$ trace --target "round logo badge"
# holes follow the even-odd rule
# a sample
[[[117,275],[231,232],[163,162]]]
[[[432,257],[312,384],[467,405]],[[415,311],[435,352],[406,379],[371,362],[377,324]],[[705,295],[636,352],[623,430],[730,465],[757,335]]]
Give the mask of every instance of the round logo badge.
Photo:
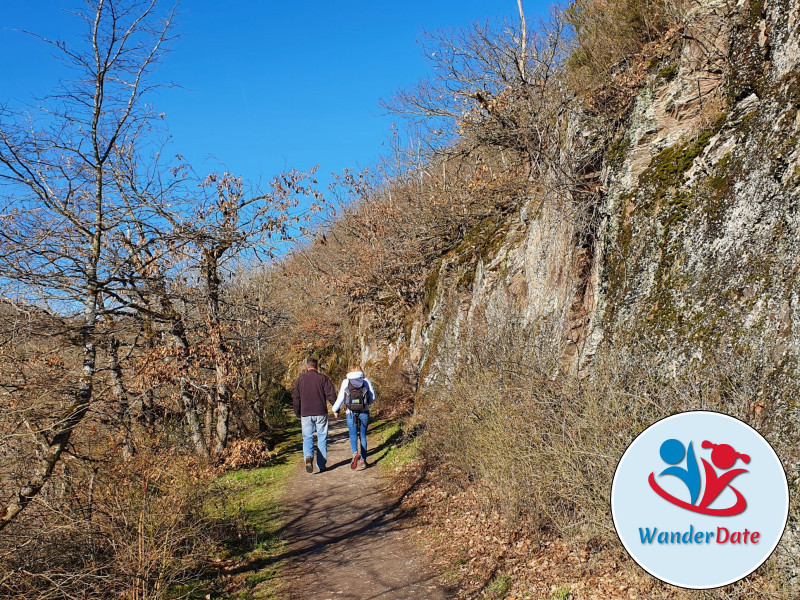
[[[713,412],[696,411],[677,414],[656,422],[639,435],[626,450],[617,467],[612,486],[611,499],[612,516],[617,533],[627,552],[643,569],[664,582],[685,588],[706,589],[728,585],[750,574],[768,558],[779,542],[787,522],[789,503],[787,479],[779,458],[766,440],[748,425],[730,416]]]

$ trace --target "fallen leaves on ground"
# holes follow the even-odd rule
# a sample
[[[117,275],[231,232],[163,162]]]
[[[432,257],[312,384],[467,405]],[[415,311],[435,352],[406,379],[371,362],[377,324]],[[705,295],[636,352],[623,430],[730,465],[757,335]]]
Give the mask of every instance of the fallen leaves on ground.
[[[406,481],[410,490],[403,499],[402,508],[414,514],[417,535],[428,548],[444,582],[456,589],[457,598],[466,600],[479,598],[512,600],[531,599],[562,600],[637,600],[642,598],[680,600],[691,597],[685,591],[662,584],[640,570],[617,545],[600,546],[593,540],[566,539],[548,531],[533,531],[523,523],[510,523],[496,510],[486,509],[479,483],[473,483],[462,489],[448,484],[440,471],[425,472],[420,462],[408,466],[400,476]]]
[[[276,453],[268,451],[267,445],[264,441],[253,439],[242,439],[235,440],[220,454],[219,467],[221,471],[229,471],[241,469],[248,469],[261,467],[267,464],[270,460],[276,456]]]

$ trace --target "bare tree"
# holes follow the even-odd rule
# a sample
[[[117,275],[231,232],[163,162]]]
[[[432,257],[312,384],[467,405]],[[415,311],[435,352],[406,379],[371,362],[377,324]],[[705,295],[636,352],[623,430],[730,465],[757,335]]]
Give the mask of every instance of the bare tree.
[[[42,38],[76,76],[34,111],[14,113],[6,109],[0,113],[0,167],[2,227],[0,231],[0,270],[8,287],[27,302],[67,316],[74,329],[73,339],[80,347],[81,365],[74,375],[70,399],[60,414],[51,416],[49,425],[40,438],[39,464],[0,509],[0,530],[13,521],[43,488],[75,430],[87,414],[95,394],[100,321],[123,310],[116,300],[128,265],[117,253],[107,252],[107,242],[125,225],[126,211],[110,183],[113,163],[120,147],[136,147],[141,124],[149,118],[142,99],[153,86],[148,77],[165,50],[175,9],[162,11],[157,0],[98,0],[73,13],[83,22],[84,32],[79,45]]]
[[[519,52],[517,58],[518,71],[521,82],[526,83],[525,67],[527,58],[527,28],[526,17],[524,11],[524,4],[523,0],[518,0],[518,8],[520,20]]]
[[[320,209],[323,197],[317,189],[313,173],[292,171],[273,177],[266,191],[248,191],[240,178],[227,173],[221,175],[211,174],[200,184],[200,193],[196,199],[195,218],[179,223],[173,215],[163,215],[176,226],[175,235],[193,256],[193,266],[199,273],[204,283],[208,334],[214,363],[216,414],[216,437],[215,454],[220,454],[227,444],[228,422],[236,375],[237,365],[226,338],[223,310],[223,278],[238,258],[249,258],[256,261],[271,260],[277,247],[297,238],[304,231],[302,224]]]
[[[408,119],[423,132],[424,139],[437,154],[468,154],[480,148],[496,148],[508,150],[525,162],[531,178],[558,162],[558,150],[564,129],[565,117],[572,105],[573,96],[567,87],[563,68],[570,48],[568,29],[561,11],[554,10],[550,18],[539,25],[534,35],[529,34],[522,1],[518,0],[519,24],[482,22],[465,29],[447,30],[425,35],[422,49],[432,65],[434,75],[421,81],[413,88],[398,91],[393,97],[382,102],[383,107]]]
[[[141,162],[125,155],[115,164],[116,183],[128,211],[131,227],[120,239],[130,257],[133,270],[126,279],[128,286],[118,295],[118,302],[136,314],[150,330],[164,327],[174,343],[173,352],[160,348],[149,349],[158,365],[148,370],[152,380],[176,384],[189,433],[197,453],[204,457],[219,456],[227,444],[230,413],[237,387],[242,380],[250,349],[238,344],[236,317],[227,305],[227,281],[233,279],[242,261],[251,265],[271,261],[277,249],[304,234],[303,224],[315,214],[324,200],[311,173],[290,171],[273,178],[264,190],[250,190],[241,179],[228,173],[198,179],[187,164],[178,166],[166,177],[161,177],[167,170],[156,165],[144,170]],[[205,428],[201,422],[201,411],[205,417]],[[247,318],[262,319],[257,313]]]

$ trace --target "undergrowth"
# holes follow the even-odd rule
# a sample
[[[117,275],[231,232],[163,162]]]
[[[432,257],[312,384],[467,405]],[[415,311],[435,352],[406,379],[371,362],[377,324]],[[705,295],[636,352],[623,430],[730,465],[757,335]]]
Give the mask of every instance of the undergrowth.
[[[293,419],[277,440],[275,456],[267,466],[230,472],[219,477],[212,482],[214,501],[203,507],[210,519],[227,532],[214,563],[216,571],[191,585],[171,590],[171,598],[204,599],[210,596],[227,600],[277,600],[285,597],[285,587],[280,578],[282,554],[286,545],[280,534],[283,523],[281,497],[290,476],[295,469],[301,450],[299,422]]]
[[[643,343],[598,353],[590,373],[580,380],[552,377],[562,351],[557,343],[542,345],[535,334],[509,322],[506,327],[472,333],[481,340],[449,375],[448,384],[427,389],[418,411],[424,432],[420,448],[433,474],[433,484],[446,497],[464,497],[449,508],[440,530],[457,531],[466,523],[472,523],[461,542],[477,531],[498,542],[489,544],[499,556],[509,556],[512,545],[527,538],[533,546],[555,539],[562,539],[571,552],[621,563],[633,579],[645,586],[657,585],[623,554],[609,512],[610,485],[619,459],[630,441],[656,420],[683,410],[715,410],[736,416],[759,430],[775,447],[793,481],[798,463],[798,431],[779,424],[793,421],[791,399],[800,391],[788,373],[763,368],[761,358],[745,351],[746,343],[736,349],[720,348],[702,359],[668,367],[658,349]],[[719,600],[764,597],[784,600],[793,597],[787,586],[787,570],[792,565],[791,548],[783,544],[772,561],[735,586],[684,597]],[[453,508],[463,501],[489,520],[467,521],[463,509]],[[797,527],[798,508],[796,501],[790,509],[790,531]],[[676,597],[666,587],[660,586],[651,598]],[[493,568],[504,568],[505,557],[495,559]],[[432,514],[440,514],[443,509],[429,505]],[[494,521],[506,524],[498,529],[488,524]]]

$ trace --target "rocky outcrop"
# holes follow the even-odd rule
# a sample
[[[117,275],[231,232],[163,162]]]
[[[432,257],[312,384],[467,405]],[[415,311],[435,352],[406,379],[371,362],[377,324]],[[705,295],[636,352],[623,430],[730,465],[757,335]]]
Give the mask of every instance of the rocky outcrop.
[[[461,341],[512,320],[532,327],[548,321],[551,332],[560,331],[566,356],[582,370],[605,343],[624,344],[642,336],[678,360],[702,355],[710,347],[741,339],[758,344],[757,352],[770,362],[789,367],[800,353],[796,280],[800,252],[797,215],[800,156],[797,140],[800,123],[800,53],[798,37],[800,3],[790,0],[737,2],[713,0],[693,10],[685,28],[657,53],[624,125],[611,133],[601,129],[572,136],[576,147],[597,145],[593,136],[603,136],[602,170],[593,174],[602,185],[591,244],[579,243],[588,224],[574,205],[541,185],[513,216],[487,219],[442,260],[428,280],[426,302],[407,318],[407,328],[390,336],[375,336],[367,319],[362,324],[364,360],[387,362],[403,360],[420,372],[422,386],[450,367],[468,347]],[[576,110],[576,131],[592,131],[592,118]]]
[[[800,0],[706,0],[689,15],[686,26],[659,47],[622,127],[605,131],[590,114],[576,111],[572,151],[587,152],[587,175],[596,179],[599,188],[588,221],[578,198],[564,199],[541,184],[515,215],[487,220],[442,260],[428,280],[426,302],[408,317],[405,331],[376,335],[366,319],[362,324],[364,359],[398,363],[418,375],[420,398],[433,384],[440,385],[475,344],[495,330],[523,336],[532,349],[546,337],[561,359],[552,376],[590,376],[594,365],[609,356],[632,354],[660,369],[677,374],[688,369],[751,370],[758,382],[749,401],[737,406],[719,405],[758,426],[778,448],[795,492],[800,485],[797,445],[800,415],[792,381],[797,379],[800,351]],[[783,545],[794,549],[797,537],[795,524]],[[593,152],[602,149],[599,162]]]

